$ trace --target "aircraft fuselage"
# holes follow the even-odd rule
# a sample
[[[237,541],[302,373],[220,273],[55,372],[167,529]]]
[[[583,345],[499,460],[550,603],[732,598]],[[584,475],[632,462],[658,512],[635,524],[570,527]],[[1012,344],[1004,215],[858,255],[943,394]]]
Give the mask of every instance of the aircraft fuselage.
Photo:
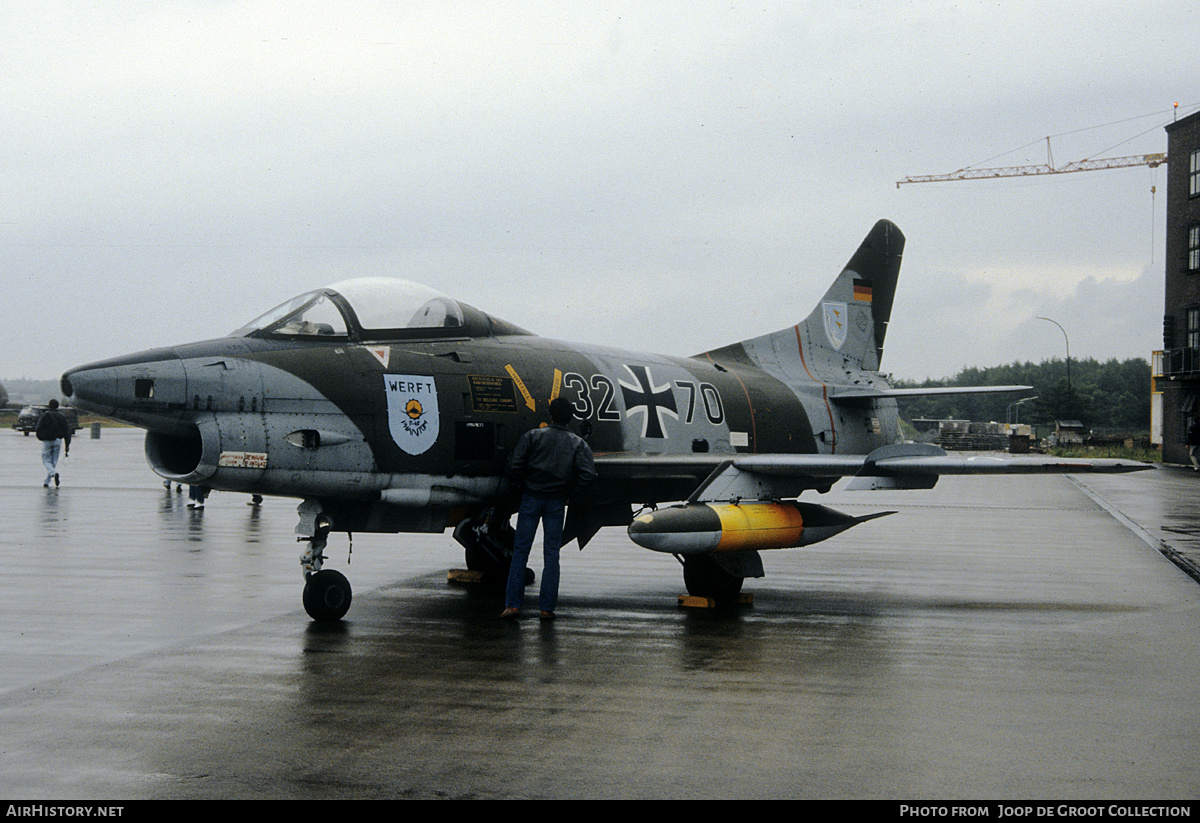
[[[845,409],[827,401],[828,388],[814,378],[809,386],[793,385],[750,364],[735,346],[695,358],[664,357],[595,346],[568,344],[529,335],[508,335],[483,339],[443,339],[380,343],[302,342],[233,337],[151,351],[81,367],[66,375],[76,405],[147,428],[146,455],[155,472],[170,480],[224,490],[320,499],[328,505],[349,504],[337,526],[356,530],[435,531],[453,524],[452,510],[479,506],[497,493],[507,457],[523,431],[545,423],[549,400],[560,395],[573,401],[580,429],[597,455],[710,456],[692,467],[682,464],[677,477],[638,477],[636,472],[605,478],[596,491],[597,500],[642,505],[682,499],[710,472],[712,456],[765,453],[867,453],[898,436],[894,401],[882,400]]]

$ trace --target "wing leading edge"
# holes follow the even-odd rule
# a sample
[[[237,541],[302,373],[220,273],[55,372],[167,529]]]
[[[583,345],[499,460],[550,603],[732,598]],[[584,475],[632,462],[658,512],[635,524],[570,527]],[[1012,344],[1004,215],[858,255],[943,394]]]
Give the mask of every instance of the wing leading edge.
[[[1031,390],[1032,386],[1018,385],[1003,385],[999,386],[975,387],[938,387],[916,388],[866,387],[851,386],[830,388],[830,395],[834,400],[855,399],[902,398],[932,396],[949,396],[1000,393],[1011,393]]]

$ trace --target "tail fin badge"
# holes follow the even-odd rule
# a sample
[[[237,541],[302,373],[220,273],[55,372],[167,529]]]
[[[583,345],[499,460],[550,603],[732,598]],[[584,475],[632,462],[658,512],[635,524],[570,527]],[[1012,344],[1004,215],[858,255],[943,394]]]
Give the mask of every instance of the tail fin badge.
[[[823,309],[824,325],[827,337],[835,350],[839,350],[845,342],[847,335],[847,304],[843,302],[828,301],[823,303]]]

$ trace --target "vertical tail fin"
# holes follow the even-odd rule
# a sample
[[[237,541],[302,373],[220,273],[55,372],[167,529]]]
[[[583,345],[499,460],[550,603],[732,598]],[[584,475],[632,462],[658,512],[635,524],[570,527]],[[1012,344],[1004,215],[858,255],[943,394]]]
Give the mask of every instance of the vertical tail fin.
[[[905,239],[898,227],[890,221],[880,220],[875,225],[813,311],[800,327],[808,347],[830,349],[868,370],[877,370],[882,358],[885,337],[894,299]]]
[[[839,442],[839,430],[850,429],[850,449],[865,452],[900,437],[897,425],[881,431],[879,420],[872,418],[872,408],[859,407],[851,417],[835,400],[837,389],[873,386],[872,372],[878,372],[895,293],[905,238],[892,222],[884,220],[877,222],[807,319],[797,325],[704,354],[713,361],[738,360],[751,363],[792,387],[806,404],[805,419],[796,419],[798,437],[812,439],[805,448],[824,453],[835,453]]]
[[[796,326],[709,352],[708,357],[746,357],[763,368],[789,376],[816,378],[817,371],[822,374],[821,380],[829,379],[847,364],[868,371],[878,371],[895,294],[905,239],[898,227],[888,220],[880,220],[874,226],[808,318]]]

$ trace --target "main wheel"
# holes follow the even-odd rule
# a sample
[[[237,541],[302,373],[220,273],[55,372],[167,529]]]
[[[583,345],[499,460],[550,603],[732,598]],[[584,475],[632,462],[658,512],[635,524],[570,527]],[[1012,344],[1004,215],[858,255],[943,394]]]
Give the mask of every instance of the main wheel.
[[[352,596],[351,587],[346,577],[336,570],[325,569],[308,576],[303,592],[303,603],[306,611],[313,620],[320,622],[334,622],[340,620],[347,612],[351,604]]]
[[[688,593],[694,596],[711,598],[721,601],[733,600],[740,592],[745,578],[731,574],[710,558],[702,556],[685,559],[683,566],[684,581]]]
[[[510,571],[513,540],[516,532],[506,522],[491,531],[478,531],[466,520],[455,529],[454,537],[464,547],[467,569],[480,572],[488,583],[502,586],[506,584]],[[527,568],[525,578],[526,585],[531,584],[535,578],[534,572]]]

